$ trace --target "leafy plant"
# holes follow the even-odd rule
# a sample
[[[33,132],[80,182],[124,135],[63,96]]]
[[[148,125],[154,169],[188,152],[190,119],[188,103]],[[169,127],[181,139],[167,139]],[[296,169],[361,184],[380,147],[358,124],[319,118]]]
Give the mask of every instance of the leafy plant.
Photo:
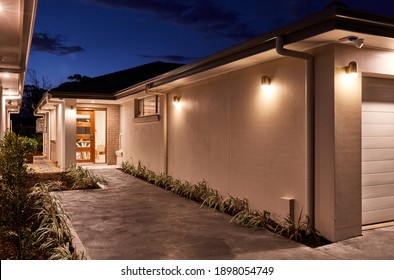
[[[90,170],[83,168],[83,167],[76,164],[73,164],[68,167],[67,171],[67,175],[73,179],[74,181],[74,185],[73,183],[72,189],[84,189],[99,188],[99,184],[106,185],[108,184],[106,180],[103,177],[94,175]]]
[[[60,203],[60,198],[56,195],[51,193],[51,183],[40,183],[35,185],[30,195],[35,202],[34,206],[37,211],[36,217],[39,224],[36,233],[36,241],[40,246],[40,250],[47,252],[48,259],[76,259],[78,256],[71,244],[72,239],[72,235],[67,223],[67,217]]]
[[[25,157],[29,150],[23,137],[18,137],[14,132],[7,131],[4,136],[3,140],[0,141],[0,225],[3,235],[14,244],[19,259],[25,258],[24,254],[27,244],[30,244],[29,240],[29,230],[26,228],[29,222],[31,202],[28,197],[29,190],[26,187],[26,175],[28,171],[25,161]]]
[[[245,227],[256,228],[263,228],[266,223],[266,217],[262,211],[246,209],[239,212],[235,215],[231,221],[231,223],[234,223]]]
[[[122,162],[121,169],[122,171],[147,181],[172,192],[177,194],[202,203],[201,206],[205,205],[216,210],[232,215],[231,223],[237,224],[241,226],[253,228],[264,228],[293,240],[311,245],[323,243],[327,241],[316,231],[310,227],[309,218],[302,215],[302,211],[296,223],[291,220],[289,216],[282,223],[280,218],[266,210],[262,212],[258,210],[250,209],[249,202],[246,198],[242,199],[228,195],[228,197],[224,197],[216,190],[210,188],[204,180],[193,184],[187,181],[183,182],[178,179],[174,179],[169,175],[162,173],[158,175],[151,171],[139,161],[137,167],[128,161]]]
[[[249,203],[247,199],[246,198],[240,199],[229,195],[229,197],[228,197],[223,201],[225,212],[233,216],[242,211],[250,209],[249,208]]]
[[[36,152],[38,147],[38,143],[36,139],[32,138],[29,138],[25,136],[24,137],[20,137],[23,141],[25,146],[25,150],[27,154],[31,154]]]
[[[224,212],[224,202],[223,198],[219,193],[217,190],[209,189],[208,194],[206,194],[206,197],[202,203],[202,206],[205,205],[215,210],[219,210],[222,212]]]

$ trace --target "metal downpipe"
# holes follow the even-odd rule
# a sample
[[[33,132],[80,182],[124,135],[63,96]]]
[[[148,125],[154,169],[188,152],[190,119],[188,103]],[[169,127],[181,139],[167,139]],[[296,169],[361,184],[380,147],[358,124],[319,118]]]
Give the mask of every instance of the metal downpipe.
[[[315,203],[314,199],[315,193],[315,120],[315,93],[314,86],[315,82],[314,65],[314,57],[309,53],[301,52],[284,48],[284,41],[282,36],[276,36],[276,50],[278,54],[285,56],[302,59],[306,61],[306,78],[305,82],[306,92],[306,138],[307,160],[307,209],[308,209],[307,214],[309,217],[310,226],[314,229],[315,223]]]

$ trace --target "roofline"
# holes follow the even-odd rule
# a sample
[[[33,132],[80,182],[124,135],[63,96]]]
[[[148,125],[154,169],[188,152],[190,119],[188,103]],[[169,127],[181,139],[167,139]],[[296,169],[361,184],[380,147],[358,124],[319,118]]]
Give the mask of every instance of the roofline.
[[[114,100],[116,99],[113,93],[107,93],[87,92],[76,92],[56,91],[48,91],[51,96],[51,98],[60,98],[81,99],[91,99],[110,100]]]
[[[334,30],[344,30],[392,38],[394,38],[394,18],[389,16],[385,16],[334,5],[326,8],[319,12],[264,34],[211,55],[152,78],[113,93],[107,93],[73,92],[50,92],[54,97],[65,98],[88,99],[116,100],[145,91],[148,88],[158,87],[174,81],[213,69],[244,58],[275,49],[276,45],[276,38],[279,36],[283,38],[284,45],[292,44],[317,35]]]
[[[393,17],[385,16],[338,6],[331,6],[317,13],[252,39],[196,61],[171,71],[122,90],[114,93],[115,98],[118,99],[144,91],[147,85],[150,88],[157,87],[179,79],[203,72],[256,54],[270,50],[275,49],[275,45],[276,37],[282,36],[285,45],[297,42],[302,40],[319,34],[337,29],[347,30],[381,36],[394,38],[394,21]]]

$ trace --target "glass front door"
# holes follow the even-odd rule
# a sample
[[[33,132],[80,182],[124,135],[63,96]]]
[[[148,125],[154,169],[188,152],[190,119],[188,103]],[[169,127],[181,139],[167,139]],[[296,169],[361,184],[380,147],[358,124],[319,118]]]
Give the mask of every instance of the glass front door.
[[[77,162],[94,162],[95,148],[95,128],[94,111],[80,110],[77,111],[76,126],[76,158]]]

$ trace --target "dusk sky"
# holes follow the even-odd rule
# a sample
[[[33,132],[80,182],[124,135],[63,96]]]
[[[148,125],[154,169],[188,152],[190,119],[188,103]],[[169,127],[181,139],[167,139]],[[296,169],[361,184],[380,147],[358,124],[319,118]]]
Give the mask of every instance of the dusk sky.
[[[321,10],[334,1],[328,0],[171,0],[166,1],[156,0],[39,0],[28,70],[35,70],[38,78],[46,76],[54,87],[67,80],[68,75],[79,74],[93,77],[133,67],[155,61],[161,61],[181,63],[188,63],[244,41]],[[387,15],[394,16],[394,0],[344,0],[340,1],[352,8]],[[29,83],[28,75],[25,83]]]

